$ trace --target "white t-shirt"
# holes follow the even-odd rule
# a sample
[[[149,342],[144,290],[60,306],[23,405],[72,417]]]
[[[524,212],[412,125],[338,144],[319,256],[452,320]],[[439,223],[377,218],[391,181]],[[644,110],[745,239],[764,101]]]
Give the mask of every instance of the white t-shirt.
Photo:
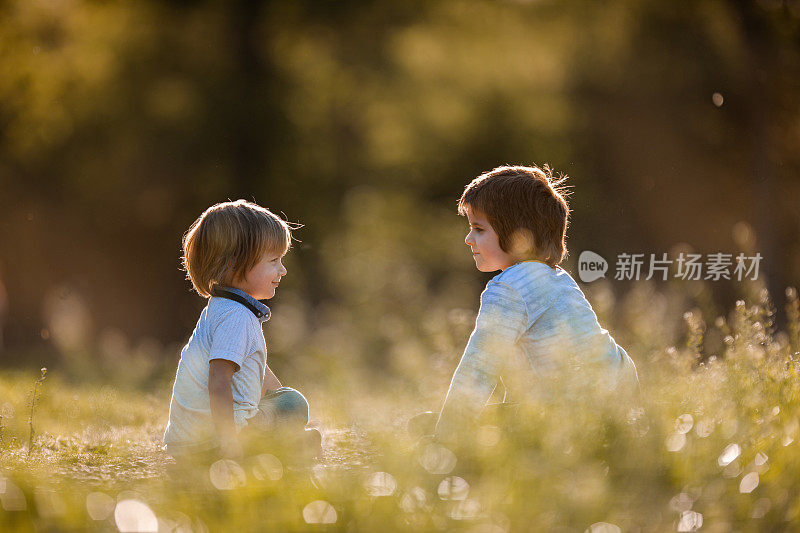
[[[169,421],[166,428],[164,438],[170,453],[208,449],[217,445],[217,439],[211,415],[208,383],[210,360],[223,359],[234,362],[238,367],[233,375],[231,383],[233,398],[234,421],[238,431],[247,424],[247,420],[256,414],[261,395],[267,360],[266,344],[260,324],[271,316],[267,307],[242,291],[228,289],[238,293],[266,313],[259,319],[244,305],[238,302],[213,296],[202,312],[193,333],[181,353],[170,403]]]

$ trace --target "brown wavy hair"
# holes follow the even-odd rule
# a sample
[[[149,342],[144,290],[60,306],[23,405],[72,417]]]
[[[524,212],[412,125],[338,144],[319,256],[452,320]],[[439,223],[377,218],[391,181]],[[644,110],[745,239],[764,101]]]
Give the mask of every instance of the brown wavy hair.
[[[568,177],[562,174],[555,178],[548,164],[541,167],[511,166],[501,166],[480,175],[467,185],[458,203],[458,213],[466,216],[468,208],[484,214],[498,236],[501,249],[505,252],[526,259],[539,259],[554,268],[567,256],[566,233],[569,222],[570,209],[566,198],[571,192],[563,183]]]
[[[245,200],[236,200],[217,204],[208,208],[191,226],[184,236],[182,242],[183,251],[182,264],[195,290],[202,296],[208,298],[216,285],[225,285],[241,279],[267,254],[282,255],[289,249],[291,242],[291,231],[299,226],[288,223],[267,209]]]

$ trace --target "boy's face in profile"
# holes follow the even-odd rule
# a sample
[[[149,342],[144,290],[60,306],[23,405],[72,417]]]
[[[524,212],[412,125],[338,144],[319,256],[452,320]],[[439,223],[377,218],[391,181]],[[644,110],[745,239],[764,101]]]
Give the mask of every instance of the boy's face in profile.
[[[478,270],[484,272],[491,272],[499,270],[504,270],[518,261],[500,248],[498,235],[489,223],[484,214],[467,206],[466,209],[470,230],[465,239],[465,243],[470,247]]]
[[[275,294],[278,285],[282,277],[288,272],[282,263],[283,254],[268,253],[250,270],[246,274],[244,279],[231,284],[231,286],[244,291],[254,298],[260,300],[272,298]]]

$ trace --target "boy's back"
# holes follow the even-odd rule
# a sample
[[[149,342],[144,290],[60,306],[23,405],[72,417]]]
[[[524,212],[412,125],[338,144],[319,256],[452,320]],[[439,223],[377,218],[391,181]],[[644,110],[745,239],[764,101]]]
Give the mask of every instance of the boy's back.
[[[233,397],[234,423],[240,428],[246,425],[246,420],[256,414],[260,399],[267,360],[265,340],[261,328],[261,321],[268,319],[269,313],[259,319],[244,305],[228,299],[212,297],[202,312],[190,339],[182,350],[175,381],[170,409],[170,416],[164,439],[171,454],[189,445],[193,449],[212,448],[217,445],[215,431],[212,419],[208,389],[209,365],[211,359],[223,359],[235,362],[240,369],[232,375],[231,386]]]
[[[562,386],[565,378],[575,382],[581,381],[575,373],[589,373],[591,368],[600,368],[610,387],[617,385],[618,381],[636,379],[633,364],[626,352],[600,324],[594,311],[574,279],[561,267],[552,268],[548,265],[537,261],[526,261],[510,267],[490,281],[482,298],[482,304],[496,298],[505,299],[509,290],[517,293],[501,304],[506,307],[519,306],[518,310],[508,308],[506,320],[520,320],[518,338],[508,340],[516,344],[535,375],[536,381],[521,387],[513,387],[515,372],[505,382],[513,388],[520,389],[519,394],[551,395],[556,381]],[[587,379],[595,379],[597,375],[587,376]]]

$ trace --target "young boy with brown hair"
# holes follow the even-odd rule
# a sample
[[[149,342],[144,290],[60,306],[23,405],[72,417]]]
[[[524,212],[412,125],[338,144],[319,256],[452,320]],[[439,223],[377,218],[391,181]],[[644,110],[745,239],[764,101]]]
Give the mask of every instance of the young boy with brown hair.
[[[475,327],[453,377],[436,426],[437,437],[448,439],[477,418],[501,377],[509,392],[519,400],[577,394],[591,389],[634,390],[639,385],[635,367],[629,356],[599,324],[593,309],[573,278],[559,265],[567,254],[565,242],[570,210],[566,200],[567,192],[562,184],[566,177],[555,179],[548,167],[502,166],[478,176],[465,189],[458,203],[458,213],[468,218],[470,229],[464,242],[470,247],[478,271],[501,273],[489,281],[483,293]]]
[[[320,440],[318,431],[302,433],[308,421],[308,403],[300,392],[283,386],[267,364],[267,349],[261,325],[272,316],[265,302],[273,297],[282,278],[287,272],[281,261],[291,244],[291,226],[267,209],[243,200],[217,204],[207,209],[192,225],[183,238],[183,263],[194,289],[202,296],[209,299],[189,340],[182,350],[173,389],[168,423],[164,437],[168,452],[174,456],[190,456],[216,451],[225,457],[239,457],[243,454],[238,434],[246,427],[267,434],[279,430],[285,434],[286,430],[307,444],[312,440],[311,449],[318,453]]]

